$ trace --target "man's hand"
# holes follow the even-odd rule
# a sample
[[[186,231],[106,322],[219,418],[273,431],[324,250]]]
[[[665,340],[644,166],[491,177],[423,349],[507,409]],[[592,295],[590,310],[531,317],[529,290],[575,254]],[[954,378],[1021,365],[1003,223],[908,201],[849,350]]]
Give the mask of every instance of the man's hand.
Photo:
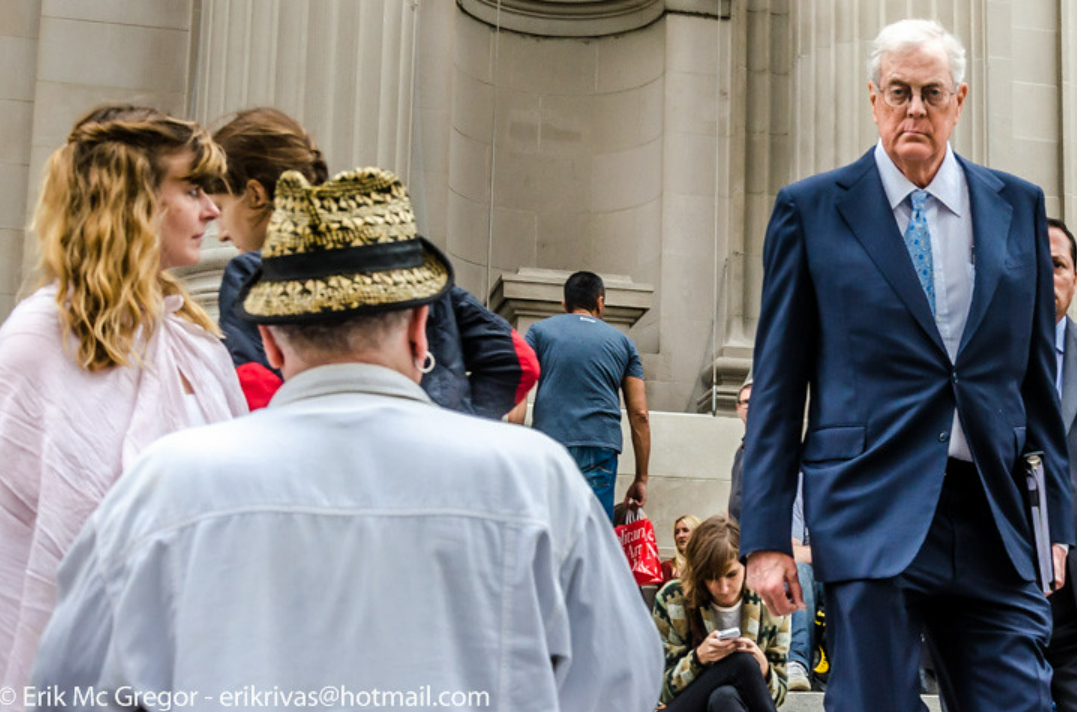
[[[1065,585],[1066,566],[1068,551],[1065,547],[1056,544],[1052,546],[1053,564],[1053,579],[1052,592],[1059,590]]]
[[[625,496],[624,503],[630,510],[635,511],[640,507],[645,505],[646,499],[646,490],[647,486],[646,481],[636,479],[630,486],[627,491]]]
[[[750,554],[746,567],[746,585],[761,596],[772,614],[779,616],[788,615],[797,610],[806,609],[798,576],[797,566],[792,556],[776,551],[757,551]]]

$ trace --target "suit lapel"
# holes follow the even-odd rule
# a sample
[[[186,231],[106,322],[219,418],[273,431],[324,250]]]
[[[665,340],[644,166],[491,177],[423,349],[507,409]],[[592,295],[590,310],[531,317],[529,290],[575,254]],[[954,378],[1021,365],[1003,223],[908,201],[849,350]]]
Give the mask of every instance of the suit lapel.
[[[871,149],[837,180],[844,191],[838,202],[838,209],[849,228],[862,245],[898,297],[933,342],[945,353],[945,348],[933,318],[927,298],[924,294],[885,194]]]
[[[1004,185],[990,171],[957,157],[965,173],[969,191],[972,219],[975,262],[975,281],[972,301],[959,348],[959,354],[964,349],[986,314],[998,283],[1004,273],[1013,207],[998,193]]]
[[[1076,418],[1077,410],[1077,366],[1076,341],[1077,327],[1070,317],[1066,315],[1067,322],[1063,361],[1061,412],[1067,431]]]

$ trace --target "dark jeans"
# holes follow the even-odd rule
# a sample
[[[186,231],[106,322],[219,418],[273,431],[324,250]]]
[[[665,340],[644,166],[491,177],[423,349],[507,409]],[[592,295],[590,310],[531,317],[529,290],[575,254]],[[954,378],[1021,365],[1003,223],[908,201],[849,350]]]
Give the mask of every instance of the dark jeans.
[[[608,517],[609,523],[614,519],[614,497],[619,453],[615,449],[599,447],[573,446],[568,449],[583,475],[602,505]]]
[[[706,668],[694,681],[667,705],[666,712],[777,712],[775,706],[756,659],[751,653],[739,652],[730,655]]]

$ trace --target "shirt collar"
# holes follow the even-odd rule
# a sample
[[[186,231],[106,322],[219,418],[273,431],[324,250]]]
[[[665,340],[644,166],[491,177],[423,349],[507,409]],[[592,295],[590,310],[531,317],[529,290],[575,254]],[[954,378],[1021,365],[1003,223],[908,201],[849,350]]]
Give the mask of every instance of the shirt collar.
[[[944,206],[956,215],[960,215],[964,205],[964,193],[966,186],[963,171],[949,143],[943,162],[931,183],[924,189]],[[918,187],[908,180],[887,154],[880,139],[876,146],[874,155],[879,174],[891,208],[895,210]]]
[[[431,400],[419,385],[413,382],[404,375],[389,368],[372,364],[348,363],[319,366],[304,371],[294,376],[284,383],[271,400],[270,407],[278,407],[310,398],[347,393],[362,393],[409,399],[432,404]]]
[[[1064,354],[1065,346],[1065,340],[1067,321],[1067,317],[1065,316],[1056,323],[1055,332],[1055,346],[1058,353]]]

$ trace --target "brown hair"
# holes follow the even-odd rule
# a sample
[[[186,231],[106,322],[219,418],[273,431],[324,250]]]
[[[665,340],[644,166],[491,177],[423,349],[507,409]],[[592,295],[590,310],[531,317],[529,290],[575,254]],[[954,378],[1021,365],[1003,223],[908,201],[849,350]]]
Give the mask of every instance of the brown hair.
[[[262,185],[270,199],[267,211],[272,210],[276,184],[280,175],[288,170],[297,170],[313,185],[324,183],[328,177],[328,169],[321,153],[303,127],[291,117],[273,108],[261,107],[239,112],[233,119],[215,132],[213,138],[225,151],[227,158],[227,170],[222,183],[211,187],[211,192],[228,192],[234,195],[241,194],[250,179]]]
[[[42,247],[41,264],[45,281],[57,282],[57,301],[65,337],[72,333],[78,342],[74,360],[90,373],[139,359],[139,340],[153,331],[162,318],[164,296],[187,293],[177,279],[162,271],[157,220],[160,207],[158,193],[167,170],[163,158],[187,151],[193,155],[190,170],[184,178],[201,187],[221,176],[225,159],[207,131],[195,123],[170,117],[151,108],[112,104],[94,110],[76,122],[65,145],[54,151],[47,162],[33,223]],[[217,327],[197,304],[187,298],[177,315],[217,335]]]
[[[685,610],[692,635],[692,642],[698,646],[706,635],[697,609],[709,604],[712,600],[706,583],[726,575],[733,562],[738,561],[740,529],[738,523],[721,514],[707,519],[694,529],[685,550],[686,562],[681,579]]]

